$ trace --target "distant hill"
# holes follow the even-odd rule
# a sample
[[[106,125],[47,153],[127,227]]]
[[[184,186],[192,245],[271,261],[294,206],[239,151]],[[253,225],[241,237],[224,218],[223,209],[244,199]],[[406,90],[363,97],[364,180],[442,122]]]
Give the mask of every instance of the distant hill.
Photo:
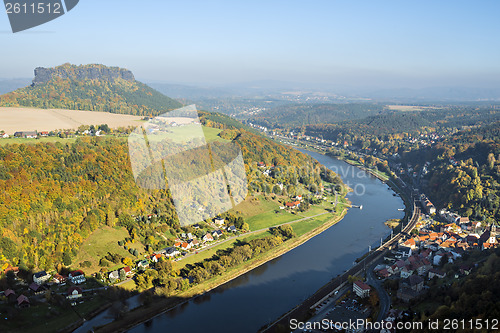
[[[348,104],[307,104],[280,106],[258,115],[248,121],[269,127],[298,126],[313,124],[317,124],[334,123],[347,120],[360,119],[381,113],[384,109],[384,105],[353,103]]]
[[[65,64],[54,68],[35,68],[35,76],[31,85],[0,96],[0,106],[19,106],[30,107],[98,111],[145,116],[150,115],[156,115],[183,106],[179,102],[162,94],[148,86],[136,80],[131,71],[125,69],[95,64],[78,66],[69,64]]]
[[[31,79],[27,78],[18,78],[16,79],[0,79],[0,95],[8,93],[20,88],[24,87],[30,83]]]

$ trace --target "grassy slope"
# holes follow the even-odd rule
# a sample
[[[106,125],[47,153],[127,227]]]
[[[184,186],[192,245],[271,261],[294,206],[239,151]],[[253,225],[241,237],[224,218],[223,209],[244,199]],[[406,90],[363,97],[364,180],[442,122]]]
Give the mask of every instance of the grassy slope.
[[[79,249],[77,257],[73,261],[73,266],[75,266],[82,262],[87,260],[92,263],[92,267],[81,269],[86,273],[91,273],[99,271],[100,267],[98,266],[100,257],[101,258],[109,252],[113,253],[117,253],[125,257],[129,257],[133,259],[138,259],[122,247],[118,245],[118,241],[123,240],[127,237],[129,237],[127,230],[123,227],[117,227],[113,228],[106,226],[104,226],[93,232],[91,236],[86,239]],[[132,248],[136,248],[141,252],[145,251],[143,245],[137,242],[130,245]],[[109,267],[110,270],[116,267]]]

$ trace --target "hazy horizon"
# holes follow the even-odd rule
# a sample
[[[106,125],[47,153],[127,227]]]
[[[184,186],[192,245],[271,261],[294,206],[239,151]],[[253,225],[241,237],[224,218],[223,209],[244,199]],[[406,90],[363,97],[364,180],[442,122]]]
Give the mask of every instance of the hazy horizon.
[[[104,2],[88,0],[80,2],[72,11],[53,21],[25,32],[11,33],[6,13],[0,16],[0,27],[3,50],[0,77],[15,78],[32,77],[35,66],[52,67],[68,62],[75,64],[99,63],[104,65],[124,67],[133,71],[137,79],[146,82],[161,81],[192,85],[219,85],[268,80],[298,82],[303,84],[385,89],[453,86],[500,89],[500,64],[497,60],[500,46],[496,41],[500,32],[500,25],[496,19],[500,3],[493,1],[482,2],[481,6],[465,1],[422,1],[415,3],[396,1],[373,2],[321,1],[310,3],[287,1],[236,3],[228,1],[167,3],[163,1],[152,1],[141,3],[112,0]]]

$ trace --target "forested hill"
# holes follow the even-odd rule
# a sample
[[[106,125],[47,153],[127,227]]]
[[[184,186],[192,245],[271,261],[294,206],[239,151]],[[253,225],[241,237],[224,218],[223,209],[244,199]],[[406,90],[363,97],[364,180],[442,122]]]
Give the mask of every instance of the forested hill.
[[[311,124],[317,124],[334,123],[347,120],[358,119],[377,114],[384,110],[384,106],[375,104],[352,104],[307,104],[280,106],[258,115],[248,121],[272,128],[279,127],[301,126]]]
[[[423,178],[422,182],[423,188],[434,203],[441,207],[448,207],[476,220],[486,220],[490,222],[500,219],[500,122],[461,131],[430,148],[424,147],[404,154],[402,161],[413,164],[418,170],[425,162],[429,162],[428,172]]]
[[[15,106],[80,110],[109,112],[113,113],[152,116],[181,107],[180,103],[164,95],[144,84],[136,80],[131,72],[125,69],[94,64],[77,66],[69,64],[65,64],[54,68],[35,68],[35,77],[31,86],[19,89],[7,94],[0,96],[0,106]]]
[[[154,230],[145,235],[139,234],[140,226],[132,216],[157,214],[162,230],[172,228],[180,232],[180,226],[174,209],[174,205],[168,190],[147,190],[136,186],[131,170],[126,140],[116,137],[82,137],[67,143],[8,144],[0,145],[0,266],[9,264],[26,268],[38,268],[50,270],[60,263],[68,264],[75,258],[84,239],[99,227],[119,225],[126,226],[132,236],[137,234],[145,244],[149,244],[146,238],[156,234]],[[259,135],[246,130],[244,125],[226,116],[201,112],[201,118],[204,125],[221,129],[220,136],[233,141],[241,147],[246,166],[248,181],[254,192],[275,187],[279,180],[290,196],[296,195],[295,188],[300,183],[311,187],[311,193],[321,185],[321,178],[326,178],[337,184],[343,184],[335,174],[325,172],[314,159],[297,151],[280,145]],[[266,177],[257,166],[257,161],[276,164],[274,171],[277,177]]]

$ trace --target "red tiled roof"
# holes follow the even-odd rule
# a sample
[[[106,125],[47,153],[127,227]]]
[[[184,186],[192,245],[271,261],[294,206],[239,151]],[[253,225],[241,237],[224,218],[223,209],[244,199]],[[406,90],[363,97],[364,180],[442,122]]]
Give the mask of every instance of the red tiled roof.
[[[76,290],[79,294],[82,294],[83,292],[81,288],[74,286],[73,286],[69,288],[67,294],[70,295]]]
[[[371,288],[367,284],[363,282],[358,280],[359,281],[355,281],[354,284],[356,284],[360,289],[365,290],[370,290]]]
[[[75,277],[80,275],[84,275],[84,272],[81,270],[76,270],[70,273],[72,277]]]

